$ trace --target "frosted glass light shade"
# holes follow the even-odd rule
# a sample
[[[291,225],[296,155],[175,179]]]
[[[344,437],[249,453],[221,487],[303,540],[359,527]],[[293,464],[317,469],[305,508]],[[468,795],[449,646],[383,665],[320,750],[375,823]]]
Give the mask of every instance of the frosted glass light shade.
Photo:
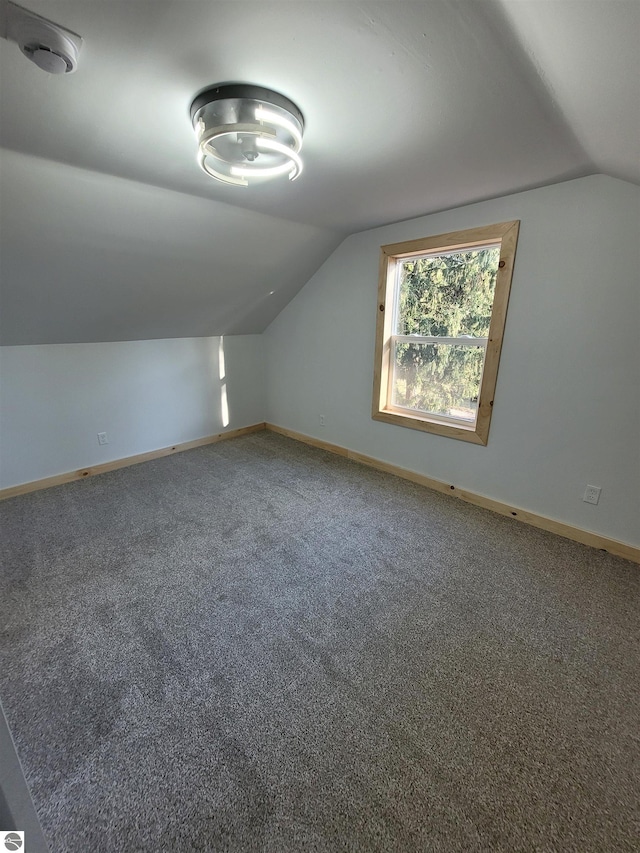
[[[302,145],[304,119],[298,107],[283,95],[261,87],[241,84],[230,84],[211,87],[198,94],[191,105],[191,119],[198,142],[198,162],[202,169],[214,179],[231,185],[244,186],[285,175],[294,181],[302,172],[302,161],[299,155]]]

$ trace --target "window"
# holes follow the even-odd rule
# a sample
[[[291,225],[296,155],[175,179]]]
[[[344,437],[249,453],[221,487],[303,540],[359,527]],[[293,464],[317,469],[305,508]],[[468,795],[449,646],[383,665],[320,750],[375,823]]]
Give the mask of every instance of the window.
[[[381,247],[373,411],[374,419],[481,444],[487,443],[519,226],[518,220]]]

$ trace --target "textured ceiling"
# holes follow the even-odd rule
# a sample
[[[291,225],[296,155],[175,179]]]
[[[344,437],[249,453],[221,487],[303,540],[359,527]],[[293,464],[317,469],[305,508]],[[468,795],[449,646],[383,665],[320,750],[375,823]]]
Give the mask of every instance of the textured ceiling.
[[[175,192],[162,195],[162,206],[183,210],[185,195],[194,197],[191,210],[196,219],[205,199],[212,246],[197,248],[200,265],[180,281],[179,300],[167,281],[158,289],[157,323],[129,323],[123,332],[100,309],[90,332],[51,313],[25,326],[28,307],[20,303],[26,275],[14,250],[2,272],[8,314],[2,322],[3,343],[25,343],[250,332],[264,328],[344,235],[370,227],[599,171],[640,183],[640,66],[639,62],[640,2],[619,0],[556,0],[552,2],[509,0],[341,2],[203,2],[196,0],[24,0],[23,5],[81,34],[85,40],[77,73],[63,78],[46,75],[23,57],[14,43],[0,41],[3,149]],[[225,81],[250,82],[279,90],[299,104],[305,116],[304,173],[293,185],[284,180],[246,189],[217,184],[198,170],[188,110],[193,95],[206,85]],[[20,171],[31,172],[29,157],[13,157],[1,208],[14,234],[29,227],[29,200],[20,200]],[[140,289],[140,257],[114,267],[112,315],[121,316],[150,293]],[[43,289],[66,277],[65,298],[81,295],[87,317],[93,306],[75,265],[58,258],[55,277],[42,258],[31,263],[30,281],[39,270]],[[124,233],[159,240],[168,236],[179,257],[185,250],[179,234],[153,233],[153,217],[146,225],[130,212],[122,181],[122,197],[108,208],[119,209]],[[59,171],[33,186],[44,207],[56,207],[50,195],[75,182],[78,171]],[[72,244],[69,227],[60,241],[55,229],[64,229],[64,199],[58,196],[61,222],[37,217],[44,242]],[[201,272],[209,266],[232,278],[234,298],[229,297],[230,280],[215,274],[203,289]],[[93,199],[83,233],[100,227]],[[245,231],[236,225],[242,209],[253,216]],[[84,206],[81,190],[69,189],[76,208]],[[271,252],[255,236],[261,232],[270,234]],[[32,284],[32,311],[38,312],[37,286]],[[252,256],[259,250],[267,260],[263,266]]]

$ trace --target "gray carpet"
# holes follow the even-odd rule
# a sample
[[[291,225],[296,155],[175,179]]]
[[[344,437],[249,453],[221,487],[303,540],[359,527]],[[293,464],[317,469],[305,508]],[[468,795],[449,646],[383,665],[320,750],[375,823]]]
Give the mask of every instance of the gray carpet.
[[[638,566],[269,433],[259,433],[4,502],[0,693],[52,853],[195,851],[297,851],[577,851],[634,851],[640,824]]]

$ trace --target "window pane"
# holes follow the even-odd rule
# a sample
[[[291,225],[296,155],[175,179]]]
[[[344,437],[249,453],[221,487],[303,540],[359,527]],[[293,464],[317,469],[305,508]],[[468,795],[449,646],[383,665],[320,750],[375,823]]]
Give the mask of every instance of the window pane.
[[[394,369],[391,399],[392,405],[426,413],[456,418],[470,424],[475,424],[485,350],[483,346],[468,346],[464,345],[401,343],[394,342]]]
[[[455,337],[467,335],[475,337],[487,337],[489,329],[500,253],[499,246],[481,248],[408,259],[398,265],[398,308],[395,334]]]

